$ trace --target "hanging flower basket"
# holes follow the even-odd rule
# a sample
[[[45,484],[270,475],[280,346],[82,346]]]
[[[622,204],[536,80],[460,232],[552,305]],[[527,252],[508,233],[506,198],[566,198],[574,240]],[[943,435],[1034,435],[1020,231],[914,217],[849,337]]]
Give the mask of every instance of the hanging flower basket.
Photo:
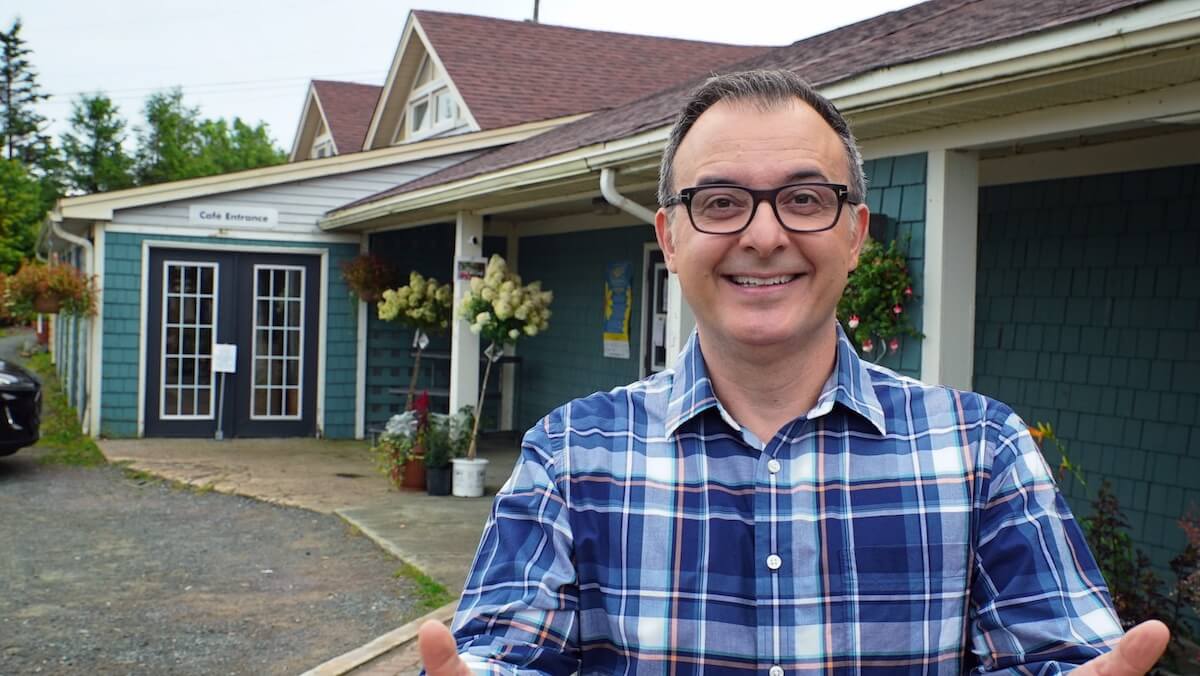
[[[44,314],[56,314],[62,309],[62,302],[58,297],[48,294],[42,294],[35,297],[32,303],[32,307],[37,313]]]
[[[20,320],[31,320],[39,314],[67,314],[81,316],[91,315],[94,308],[94,293],[91,280],[79,270],[72,266],[60,263],[25,263],[18,272],[4,278],[3,303],[7,315]]]
[[[914,300],[913,281],[907,267],[907,260],[894,240],[885,246],[874,240],[868,240],[861,251],[856,269],[850,274],[846,288],[838,304],[837,315],[852,342],[864,358],[877,362],[888,355],[899,352],[903,337],[923,338],[911,323],[907,306]]]
[[[366,303],[377,303],[382,299],[384,291],[395,285],[397,274],[393,267],[380,257],[373,254],[362,254],[345,262],[342,266],[342,276],[353,294]]]

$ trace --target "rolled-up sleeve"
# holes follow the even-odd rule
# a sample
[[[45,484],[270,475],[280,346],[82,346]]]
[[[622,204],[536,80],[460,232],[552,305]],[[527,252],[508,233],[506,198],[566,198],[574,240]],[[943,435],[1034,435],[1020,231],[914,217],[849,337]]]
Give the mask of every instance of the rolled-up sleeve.
[[[578,589],[573,557],[573,541],[566,502],[557,478],[562,455],[555,455],[549,417],[525,434],[519,459],[510,478],[497,494],[452,626],[462,657],[476,673],[503,674],[574,674],[579,666],[578,631]]]
[[[979,663],[975,673],[1051,674],[1065,672],[1109,650],[1123,634],[1104,581],[1076,520],[1059,492],[1046,463],[1022,420],[1003,405],[993,408],[987,440],[991,471],[978,524],[974,583],[972,587],[972,649]]]

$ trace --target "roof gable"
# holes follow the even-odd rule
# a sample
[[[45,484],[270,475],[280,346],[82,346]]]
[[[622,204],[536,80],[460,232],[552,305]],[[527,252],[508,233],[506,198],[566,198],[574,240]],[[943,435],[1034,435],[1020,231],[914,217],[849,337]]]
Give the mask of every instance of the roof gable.
[[[672,81],[766,52],[767,47],[750,47],[590,30],[415,9],[407,22],[363,147],[385,147],[396,137],[419,65],[426,55],[440,67],[451,89],[457,96],[472,130],[485,130],[550,119],[611,107],[657,90],[663,81]]]
[[[313,80],[310,85],[290,157],[293,162],[309,159],[316,140],[328,130],[334,146],[334,154],[345,154],[361,150],[374,107],[382,88],[378,86],[349,82]]]
[[[1025,0],[935,0],[892,12],[769,51],[759,56],[714,70],[728,72],[760,68],[783,68],[797,71],[815,85],[825,86],[853,77],[923,59],[1026,36],[1144,4],[1155,0],[1045,0],[1033,4]],[[503,147],[352,204],[347,208],[532,162],[536,160],[671,124],[690,91],[707,76],[679,79],[680,84],[510,146]]]

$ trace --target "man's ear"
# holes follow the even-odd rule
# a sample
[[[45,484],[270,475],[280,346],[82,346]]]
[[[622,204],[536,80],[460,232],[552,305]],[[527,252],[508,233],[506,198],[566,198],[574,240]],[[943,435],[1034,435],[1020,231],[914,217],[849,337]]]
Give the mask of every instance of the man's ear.
[[[665,263],[668,271],[675,273],[674,257],[675,253],[673,227],[670,217],[665,208],[660,208],[656,211],[654,226],[658,243],[664,255]]]
[[[859,256],[869,234],[869,227],[870,215],[869,208],[864,204],[847,204],[850,208],[850,217],[852,244],[848,272],[856,269],[858,262]]]

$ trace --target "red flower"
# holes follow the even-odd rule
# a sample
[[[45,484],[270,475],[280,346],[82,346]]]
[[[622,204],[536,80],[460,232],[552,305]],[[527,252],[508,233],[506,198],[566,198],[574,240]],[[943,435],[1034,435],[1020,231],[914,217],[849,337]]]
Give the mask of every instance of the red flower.
[[[907,297],[912,297],[913,293],[913,290],[911,286],[908,286],[904,291],[904,295]]]
[[[888,344],[889,350],[894,353],[899,350],[900,344],[899,340],[896,338],[892,338]]]
[[[872,339],[868,339],[862,342],[862,348],[863,352],[868,353],[872,352],[874,349],[874,345]]]
[[[892,309],[892,310],[895,315],[899,315],[903,312],[903,308],[898,304],[896,304]]]
[[[852,330],[857,328],[860,323],[860,318],[856,315],[851,315],[847,323],[849,328]]]

